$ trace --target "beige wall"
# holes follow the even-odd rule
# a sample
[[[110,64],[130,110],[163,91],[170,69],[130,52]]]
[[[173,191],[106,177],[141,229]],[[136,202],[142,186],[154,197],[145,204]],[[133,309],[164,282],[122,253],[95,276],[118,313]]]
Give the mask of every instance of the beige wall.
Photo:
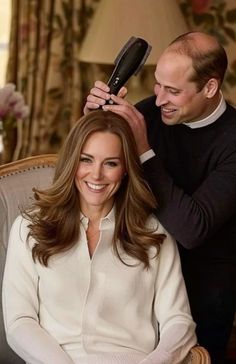
[[[11,0],[0,0],[0,87],[4,85],[5,83],[5,72],[7,63],[8,55],[8,49],[4,47],[8,42],[9,40],[10,28],[10,18]]]

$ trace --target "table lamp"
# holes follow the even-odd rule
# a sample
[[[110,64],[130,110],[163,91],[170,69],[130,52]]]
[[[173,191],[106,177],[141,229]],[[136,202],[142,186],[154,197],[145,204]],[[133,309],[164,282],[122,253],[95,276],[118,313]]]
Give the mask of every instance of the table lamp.
[[[158,58],[167,45],[176,37],[182,33],[187,32],[188,29],[180,8],[176,0],[101,0],[98,5],[96,11],[83,41],[79,55],[79,61],[101,65],[113,65],[116,57],[123,45],[133,36],[143,38],[152,46],[152,50],[145,63],[145,66],[155,66]],[[144,95],[139,95],[140,91],[144,86],[140,87],[135,77],[131,77],[133,83],[136,82],[133,88],[137,98]]]

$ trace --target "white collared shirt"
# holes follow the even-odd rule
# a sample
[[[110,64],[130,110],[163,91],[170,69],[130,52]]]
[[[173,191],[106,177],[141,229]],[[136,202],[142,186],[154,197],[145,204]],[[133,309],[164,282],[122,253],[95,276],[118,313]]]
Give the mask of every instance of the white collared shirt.
[[[129,266],[122,263],[114,253],[112,246],[112,240],[115,222],[114,208],[106,217],[100,220],[100,238],[92,257],[89,253],[86,234],[88,219],[82,215],[80,238],[77,244],[67,252],[51,257],[48,268],[32,260],[31,248],[34,243],[33,238],[29,245],[26,241],[29,222],[21,217],[16,219],[11,230],[3,283],[3,306],[5,325],[9,344],[27,363],[58,364],[109,364],[141,364],[162,363],[172,364],[181,362],[190,348],[196,344],[195,325],[192,320],[181,268],[177,245],[154,217],[150,219],[148,226],[157,228],[158,233],[165,233],[167,237],[161,247],[159,257],[150,260],[150,269],[144,269],[138,261],[121,251],[121,256]],[[153,256],[154,248],[149,251]],[[161,333],[159,338],[158,326]]]
[[[202,119],[198,121],[192,122],[186,123],[188,122],[182,123],[192,129],[194,129],[204,127],[213,123],[225,112],[226,108],[226,103],[224,98],[222,92],[220,92],[221,96],[220,101],[218,105],[214,111],[209,115],[203,119]]]

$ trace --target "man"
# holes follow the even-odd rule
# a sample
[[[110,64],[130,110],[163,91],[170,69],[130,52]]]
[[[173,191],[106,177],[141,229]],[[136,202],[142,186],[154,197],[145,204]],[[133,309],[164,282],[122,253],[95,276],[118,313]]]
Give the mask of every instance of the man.
[[[207,348],[210,353],[213,364],[223,364],[235,312],[236,292],[236,110],[225,101],[220,90],[227,66],[227,57],[225,51],[216,39],[207,34],[199,32],[190,32],[179,37],[170,44],[158,60],[155,73],[156,82],[154,87],[155,95],[142,101],[134,107],[122,98],[126,90],[122,89],[119,96],[109,95],[109,89],[104,83],[97,81],[89,96],[84,109],[85,113],[102,105],[105,110],[111,110],[123,116],[131,125],[145,173],[151,187],[159,203],[158,218],[164,226],[178,241],[184,275],[189,296],[193,317],[197,324],[197,334],[199,343]],[[105,105],[105,101],[111,98],[115,105]]]

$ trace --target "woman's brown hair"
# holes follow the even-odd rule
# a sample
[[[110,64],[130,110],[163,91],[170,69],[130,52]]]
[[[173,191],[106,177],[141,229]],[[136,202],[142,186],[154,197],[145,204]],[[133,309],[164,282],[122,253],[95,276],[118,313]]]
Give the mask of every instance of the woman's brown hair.
[[[116,214],[115,219],[115,229],[113,241],[113,246],[116,253],[121,260],[118,245],[129,255],[144,263],[145,268],[149,266],[149,259],[148,252],[150,247],[155,246],[158,252],[165,235],[155,233],[146,227],[147,220],[157,206],[156,201],[143,177],[135,142],[131,129],[126,121],[120,116],[112,112],[99,110],[91,112],[79,120],[71,130],[59,154],[52,186],[45,190],[34,190],[35,201],[31,209],[22,213],[30,221],[28,238],[32,237],[37,241],[32,250],[33,259],[38,261],[47,267],[49,258],[55,254],[66,251],[71,248],[77,243],[79,238],[81,208],[80,210],[79,193],[75,184],[75,176],[79,165],[82,148],[88,137],[94,132],[108,132],[118,135],[121,141],[126,165],[126,174],[115,197]]]

